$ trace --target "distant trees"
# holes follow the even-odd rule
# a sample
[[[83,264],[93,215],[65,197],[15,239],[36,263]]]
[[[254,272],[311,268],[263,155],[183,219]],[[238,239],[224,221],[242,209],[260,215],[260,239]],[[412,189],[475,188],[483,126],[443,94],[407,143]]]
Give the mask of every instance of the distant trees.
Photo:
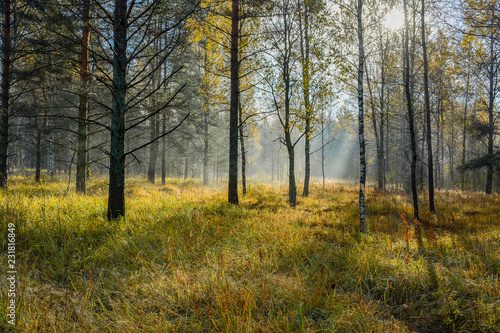
[[[332,18],[332,14],[325,1],[319,0],[300,0],[298,6],[299,36],[299,51],[300,56],[302,93],[303,99],[301,121],[299,127],[304,133],[304,167],[303,196],[307,197],[309,193],[309,187],[311,175],[311,143],[315,132],[320,129],[316,127],[320,121],[320,114],[328,107],[335,97],[333,91],[333,83],[326,78],[331,78],[331,72],[338,58],[332,42],[339,39],[338,35],[339,30],[337,25]]]
[[[294,130],[299,122],[299,117],[292,107],[294,72],[295,63],[299,63],[298,53],[295,52],[299,42],[298,35],[299,27],[297,18],[298,12],[297,4],[288,0],[283,0],[273,3],[276,16],[270,21],[266,32],[267,38],[267,42],[270,46],[268,55],[271,61],[268,66],[269,69],[264,79],[267,83],[266,88],[272,100],[272,106],[275,112],[283,134],[279,141],[286,147],[288,158],[288,202],[291,207],[295,207],[297,203],[297,191],[295,173],[295,147],[304,133],[294,138]]]
[[[195,7],[189,7],[173,16],[163,25],[158,26],[151,18],[158,15],[158,11],[163,9],[161,1],[156,1],[140,6],[133,2],[128,6],[127,0],[117,0],[114,7],[113,18],[113,58],[112,62],[113,74],[111,85],[106,85],[111,92],[112,97],[111,106],[111,123],[110,130],[111,134],[109,178],[108,219],[114,219],[125,214],[124,190],[125,186],[125,157],[151,144],[173,131],[187,118],[188,114],[173,129],[156,136],[151,136],[150,141],[126,152],[125,147],[125,132],[151,119],[156,118],[161,111],[168,107],[177,94],[183,89],[184,85],[179,87],[175,93],[165,102],[126,126],[125,117],[127,109],[137,106],[158,92],[159,88],[168,83],[176,71],[171,71],[156,82],[158,69],[168,60],[169,56],[180,45],[182,33],[179,27],[190,13],[194,11]],[[160,38],[168,33],[171,37],[169,42],[151,50],[148,46],[153,44]],[[101,7],[106,16],[112,16],[105,8]],[[128,70],[132,73],[131,78],[127,79]],[[149,84],[153,85],[152,90],[148,89]],[[128,91],[132,92],[127,100]],[[148,64],[153,64],[152,69]]]
[[[493,186],[493,177],[495,165],[497,159],[494,146],[495,144],[495,129],[498,121],[495,110],[498,92],[499,56],[500,52],[499,48],[500,38],[498,27],[498,21],[500,10],[500,2],[493,0],[484,1],[468,0],[463,2],[463,6],[464,22],[466,29],[465,33],[473,37],[477,42],[475,49],[476,53],[475,62],[480,77],[481,87],[485,93],[480,95],[481,108],[486,114],[486,121],[480,118],[476,119],[476,128],[482,135],[486,136],[487,144],[487,150],[485,155],[479,157],[464,165],[464,168],[470,168],[487,167],[487,173],[485,191],[486,194],[491,194]]]
[[[366,186],[373,180],[380,189],[403,185],[412,195],[417,218],[419,189],[428,184],[430,212],[434,212],[434,189],[454,188],[458,182],[463,189],[483,188],[490,194],[500,183],[494,173],[498,165],[498,1],[467,0],[447,11],[463,17],[456,27],[433,26],[432,15],[441,8],[437,4],[420,0],[389,3],[376,0],[335,0],[335,7],[322,0],[234,0],[227,2],[204,0],[199,3],[190,0],[133,2],[128,0],[104,1],[76,0],[24,2],[1,1],[2,27],[2,64],[0,140],[0,187],[7,187],[8,172],[25,172],[43,183],[45,168],[49,176],[68,171],[69,184],[76,164],[76,192],[88,193],[87,180],[95,175],[109,174],[108,219],[114,219],[125,214],[125,174],[141,174],[154,184],[160,164],[162,185],[171,177],[200,177],[206,185],[228,179],[228,202],[237,204],[247,188],[248,176],[288,182],[288,204],[295,207],[299,190],[308,197],[314,177],[355,177],[359,179],[360,230],[366,232]],[[405,30],[390,30],[383,22],[392,5],[407,8]]]

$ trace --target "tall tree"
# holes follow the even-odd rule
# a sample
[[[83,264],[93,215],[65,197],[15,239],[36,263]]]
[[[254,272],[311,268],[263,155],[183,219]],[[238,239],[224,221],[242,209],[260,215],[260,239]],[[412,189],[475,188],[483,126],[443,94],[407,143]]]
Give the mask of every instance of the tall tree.
[[[149,146],[148,180],[150,183],[154,184],[156,176],[156,167],[159,149],[159,142],[156,141]],[[158,59],[155,57],[151,63],[151,83],[152,91],[156,91],[159,90],[160,76],[162,67],[158,65]],[[152,117],[150,119],[150,140],[152,141],[160,135],[159,124],[160,126],[160,121],[159,114],[157,113]],[[153,28],[151,32],[153,35],[159,33],[160,29],[160,25],[157,18],[152,18],[153,23],[152,24]],[[158,54],[160,47],[160,38],[155,38],[151,46],[153,50],[153,54]],[[157,109],[157,97],[154,93],[150,98],[151,112]]]
[[[190,114],[185,115],[175,127],[147,142],[125,152],[124,145],[125,133],[158,116],[161,111],[169,107],[171,103],[184,88],[186,84],[181,85],[160,105],[154,109],[142,114],[126,123],[125,118],[127,112],[144,105],[146,100],[170,82],[173,78],[182,68],[171,68],[151,90],[151,85],[155,72],[169,59],[180,44],[184,35],[182,24],[194,10],[194,6],[181,7],[181,12],[171,11],[173,15],[167,20],[168,24],[155,33],[150,33],[157,28],[151,24],[151,19],[161,10],[164,3],[158,0],[147,3],[138,4],[133,0],[128,7],[128,0],[115,0],[113,16],[102,5],[99,9],[106,14],[102,16],[106,18],[111,17],[113,26],[112,61],[99,54],[94,55],[103,58],[105,62],[112,64],[113,74],[110,85],[108,75],[105,66],[99,68],[101,75],[101,83],[111,91],[111,108],[107,107],[111,112],[111,126],[102,125],[111,132],[109,176],[108,219],[112,220],[125,215],[125,198],[124,194],[125,184],[125,158],[129,155],[137,159],[134,153],[156,142],[179,127]],[[170,43],[163,43],[157,51],[148,47],[164,35],[170,35]],[[101,33],[99,37],[106,39],[106,35]],[[152,63],[156,64],[152,68],[148,65]],[[126,76],[130,72],[130,79]],[[128,35],[128,30],[133,31]]]
[[[89,106],[89,89],[88,85],[89,81],[89,52],[90,30],[90,4],[89,0],[82,0],[82,12],[83,20],[81,46],[80,61],[80,85],[79,104],[77,149],[77,154],[76,187],[76,191],[82,193],[86,193],[86,179],[87,157],[88,127],[87,122]]]
[[[421,28],[422,48],[423,56],[424,78],[424,93],[426,128],[427,157],[428,173],[428,181],[429,203],[429,209],[431,213],[435,213],[434,196],[434,174],[433,161],[432,138],[431,113],[430,108],[429,86],[428,71],[427,49],[426,40],[425,10],[425,0],[421,0]]]
[[[291,207],[295,207],[297,203],[297,190],[295,176],[295,147],[304,134],[304,131],[296,140],[293,136],[294,129],[299,119],[299,118],[292,108],[292,101],[293,93],[292,86],[294,81],[294,77],[293,73],[294,65],[298,60],[296,49],[298,40],[297,33],[297,24],[296,17],[298,8],[289,0],[276,1],[277,18],[272,23],[269,34],[276,53],[271,55],[275,61],[275,74],[280,78],[275,82],[268,82],[270,87],[276,113],[285,137],[280,140],[285,145],[288,156],[288,202]]]
[[[238,51],[239,29],[239,0],[232,0],[231,31],[231,45],[230,54],[231,58],[230,63],[231,69],[230,80],[231,84],[230,107],[229,140],[229,165],[228,188],[228,202],[232,204],[239,204],[238,193],[238,131],[239,85],[239,62]]]
[[[366,233],[365,198],[366,176],[365,134],[364,127],[364,102],[363,81],[365,57],[364,53],[363,32],[363,22],[362,18],[363,0],[358,0],[357,5],[357,22],[358,44],[358,74],[357,78],[358,82],[358,132],[360,155],[360,183],[359,198],[360,220],[360,230],[362,233]]]
[[[11,33],[12,21],[12,5],[10,0],[4,0],[3,3],[4,18],[3,23],[2,50],[2,80],[1,84],[2,94],[2,111],[0,127],[0,187],[7,188],[8,184],[8,170],[7,161],[8,155],[9,133],[10,94],[11,80],[11,63],[12,37]]]
[[[407,0],[404,0],[404,20],[405,24],[404,43],[404,84],[407,107],[409,128],[411,155],[411,188],[413,203],[414,217],[415,221],[419,221],[419,217],[418,196],[416,178],[417,150],[415,134],[415,126],[414,122],[415,118],[412,102],[412,96],[410,88],[410,67],[409,44],[409,32],[408,15]],[[420,228],[418,223],[416,223],[417,234],[420,235]]]
[[[310,83],[311,79],[310,70],[310,47],[309,24],[309,0],[304,0],[303,7],[299,10],[303,11],[303,22],[304,26],[300,28],[300,46],[302,70],[302,86],[305,111],[304,117],[305,125],[304,132],[305,130],[305,146],[304,144],[305,162],[304,179],[303,196],[306,197],[309,195],[310,169],[310,148],[311,134],[312,110],[310,98]],[[300,13],[299,22],[302,23],[302,13]]]
[[[495,128],[497,120],[495,115],[496,101],[498,93],[499,55],[499,35],[498,22],[500,1],[494,0],[467,0],[463,2],[464,20],[467,29],[465,33],[475,37],[481,41],[480,47],[476,51],[478,60],[477,63],[480,75],[487,79],[487,83],[483,85],[487,95],[487,100],[482,103],[486,105],[487,119],[486,124],[479,124],[478,128],[487,138],[487,154],[467,163],[469,166],[480,167],[482,166],[487,168],[487,173],[485,191],[486,194],[491,194],[493,186],[493,176],[495,165]]]
[[[127,81],[126,77],[127,71],[127,31],[128,25],[127,4],[127,0],[115,0],[114,14],[113,19],[113,49],[114,53],[113,64],[113,75],[112,90],[111,131],[110,161],[109,172],[109,188],[108,207],[107,214],[108,220],[114,219],[125,215],[125,198],[124,194],[125,186],[125,155],[124,148]]]

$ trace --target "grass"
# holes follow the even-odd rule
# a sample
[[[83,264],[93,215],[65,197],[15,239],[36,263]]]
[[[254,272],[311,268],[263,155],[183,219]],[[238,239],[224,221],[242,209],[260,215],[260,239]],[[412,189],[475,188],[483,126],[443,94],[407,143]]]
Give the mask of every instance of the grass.
[[[203,186],[193,179],[187,182],[171,179],[163,186],[150,185],[143,179],[130,179],[127,184],[127,218],[112,223],[105,221],[107,188],[105,181],[93,181],[89,186],[90,195],[84,196],[68,191],[65,182],[47,180],[40,184],[21,178],[12,178],[9,191],[0,191],[1,251],[6,254],[7,222],[16,222],[18,285],[18,330],[26,332],[494,332],[500,331],[500,200],[498,195],[448,191],[437,191],[437,215],[431,216],[424,204],[422,210],[424,251],[418,251],[412,227],[405,223],[411,214],[411,204],[402,192],[383,193],[369,187],[367,197],[368,235],[358,234],[357,188],[347,183],[331,183],[325,191],[313,186],[310,198],[299,198],[299,205],[293,210],[286,205],[286,188],[252,184],[239,206],[227,205],[224,189]],[[6,259],[2,259],[0,266],[0,306],[5,309],[7,305]],[[0,314],[0,331],[9,331],[6,314],[3,310]]]

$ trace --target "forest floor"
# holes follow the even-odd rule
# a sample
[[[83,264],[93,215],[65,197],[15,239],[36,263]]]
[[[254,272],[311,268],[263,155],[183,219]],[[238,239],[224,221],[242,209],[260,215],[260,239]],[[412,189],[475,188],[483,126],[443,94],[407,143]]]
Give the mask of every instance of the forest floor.
[[[437,214],[431,217],[422,197],[423,250],[418,250],[413,227],[407,223],[412,213],[411,203],[403,192],[381,192],[369,187],[367,194],[367,235],[358,233],[358,188],[348,183],[330,183],[325,190],[313,185],[310,198],[300,198],[295,210],[286,205],[287,186],[249,184],[247,197],[240,197],[240,206],[227,205],[224,188],[205,187],[192,180],[184,181],[169,179],[167,186],[151,185],[144,179],[128,179],[126,193],[127,218],[112,222],[106,222],[106,181],[91,181],[87,195],[78,195],[62,181],[46,180],[39,184],[13,176],[8,191],[0,190],[1,248],[0,279],[0,331],[8,331],[11,326],[7,322],[7,223],[16,222],[18,295],[17,322],[19,331],[28,332],[431,332],[500,332],[500,196],[457,191],[438,191],[436,199]]]

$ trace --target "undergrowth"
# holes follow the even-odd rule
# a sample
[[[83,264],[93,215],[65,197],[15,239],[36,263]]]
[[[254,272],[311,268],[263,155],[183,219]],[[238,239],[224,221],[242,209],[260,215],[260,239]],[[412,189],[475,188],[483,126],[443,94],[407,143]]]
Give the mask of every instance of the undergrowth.
[[[140,178],[127,180],[127,217],[113,222],[106,222],[106,181],[94,181],[88,185],[88,195],[78,195],[63,182],[47,180],[40,184],[21,178],[12,178],[9,190],[0,191],[1,246],[0,307],[6,309],[8,300],[6,279],[7,223],[16,223],[18,286],[18,330],[26,332],[495,332],[500,331],[499,275],[500,271],[500,201],[498,195],[448,191],[437,191],[437,215],[430,215],[422,199],[423,249],[419,249],[409,219],[412,211],[410,200],[401,192],[383,192],[370,188],[367,192],[368,234],[358,234],[358,189],[347,183],[332,183],[325,189],[313,186],[310,198],[300,198],[295,210],[286,205],[285,187],[251,184],[238,206],[228,205],[224,189],[203,186],[196,181],[168,180],[166,185],[152,185]],[[0,311],[0,330],[8,331],[6,311]]]

